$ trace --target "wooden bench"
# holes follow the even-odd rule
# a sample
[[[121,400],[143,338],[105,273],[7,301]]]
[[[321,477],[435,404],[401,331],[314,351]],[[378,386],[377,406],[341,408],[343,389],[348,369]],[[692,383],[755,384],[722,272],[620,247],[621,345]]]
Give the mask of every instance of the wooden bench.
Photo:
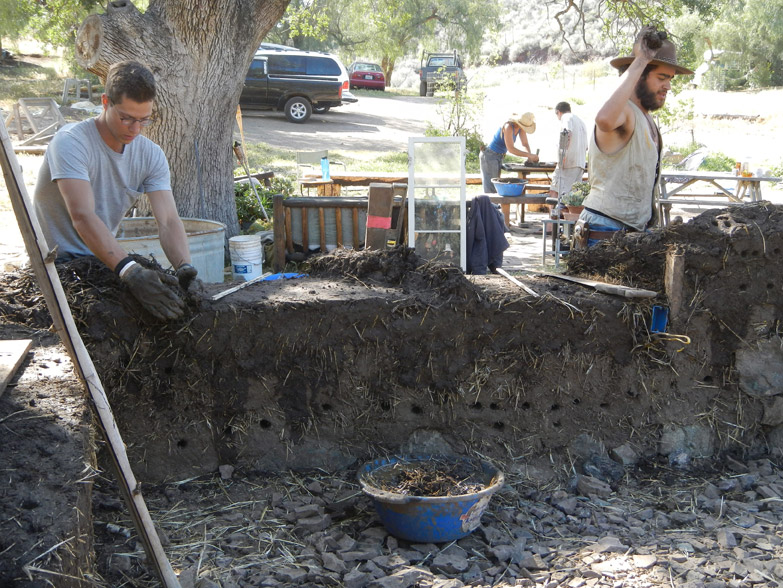
[[[507,226],[510,228],[510,208],[512,204],[519,206],[519,223],[525,222],[525,206],[528,204],[545,204],[547,196],[543,194],[531,196],[525,195],[513,197],[505,196],[499,196],[495,194],[489,194],[490,201],[500,205]]]
[[[260,172],[249,175],[251,176],[246,175],[234,177],[234,183],[247,182],[252,178],[258,181],[268,188],[272,188],[271,180],[274,176],[274,172],[267,171],[265,172]]]
[[[670,213],[672,205],[679,205],[700,207],[702,206],[712,208],[725,208],[731,206],[739,206],[744,202],[735,202],[724,198],[720,200],[710,199],[705,199],[705,196],[699,195],[695,195],[690,198],[673,198],[659,199],[658,201],[660,216],[659,224],[665,226],[669,224],[670,220]]]

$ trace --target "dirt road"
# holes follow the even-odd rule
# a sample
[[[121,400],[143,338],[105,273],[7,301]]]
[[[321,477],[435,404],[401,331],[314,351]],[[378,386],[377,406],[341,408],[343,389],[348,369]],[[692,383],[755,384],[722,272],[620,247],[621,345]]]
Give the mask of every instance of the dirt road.
[[[378,96],[359,96],[359,102],[335,108],[324,114],[313,114],[310,120],[303,124],[289,123],[282,112],[243,110],[243,122],[246,142],[263,142],[275,147],[294,150],[324,149],[359,152],[407,151],[408,136],[423,136],[430,120],[436,126],[440,123],[436,103],[432,98],[382,94]]]

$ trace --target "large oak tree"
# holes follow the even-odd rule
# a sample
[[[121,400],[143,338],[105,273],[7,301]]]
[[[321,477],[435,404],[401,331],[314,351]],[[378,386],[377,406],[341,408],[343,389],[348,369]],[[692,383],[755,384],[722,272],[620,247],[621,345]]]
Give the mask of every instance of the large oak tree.
[[[236,110],[245,75],[254,53],[267,32],[281,17],[290,0],[150,0],[147,10],[142,13],[128,0],[109,1],[106,13],[89,16],[82,24],[77,35],[76,57],[81,66],[104,79],[110,65],[121,60],[134,59],[147,64],[157,79],[156,120],[146,131],[146,135],[161,146],[168,157],[172,173],[172,186],[180,216],[212,219],[226,224],[229,236],[239,232],[233,192],[232,171],[237,163],[231,150]]]

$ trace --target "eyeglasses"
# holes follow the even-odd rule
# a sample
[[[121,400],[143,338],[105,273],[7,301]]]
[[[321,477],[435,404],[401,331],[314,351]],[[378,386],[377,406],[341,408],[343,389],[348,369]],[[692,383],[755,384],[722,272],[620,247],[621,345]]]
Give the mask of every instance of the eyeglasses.
[[[119,119],[121,123],[125,126],[129,127],[138,122],[141,127],[146,127],[150,125],[153,121],[153,117],[149,117],[141,119],[138,119],[120,114],[118,114]]]
[[[135,118],[124,114],[117,110],[117,115],[120,121],[124,126],[129,127],[137,123],[142,127],[147,127],[154,121],[154,117],[148,117],[140,119]],[[110,102],[112,106],[116,108],[115,104],[112,102]]]

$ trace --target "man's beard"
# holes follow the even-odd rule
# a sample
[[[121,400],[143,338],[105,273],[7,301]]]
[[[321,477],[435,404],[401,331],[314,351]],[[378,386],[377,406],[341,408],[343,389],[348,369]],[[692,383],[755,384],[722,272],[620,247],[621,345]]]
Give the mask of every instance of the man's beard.
[[[647,111],[655,111],[663,106],[663,102],[659,102],[656,94],[650,91],[647,86],[647,77],[638,80],[635,90],[637,97],[639,100],[642,107]]]

